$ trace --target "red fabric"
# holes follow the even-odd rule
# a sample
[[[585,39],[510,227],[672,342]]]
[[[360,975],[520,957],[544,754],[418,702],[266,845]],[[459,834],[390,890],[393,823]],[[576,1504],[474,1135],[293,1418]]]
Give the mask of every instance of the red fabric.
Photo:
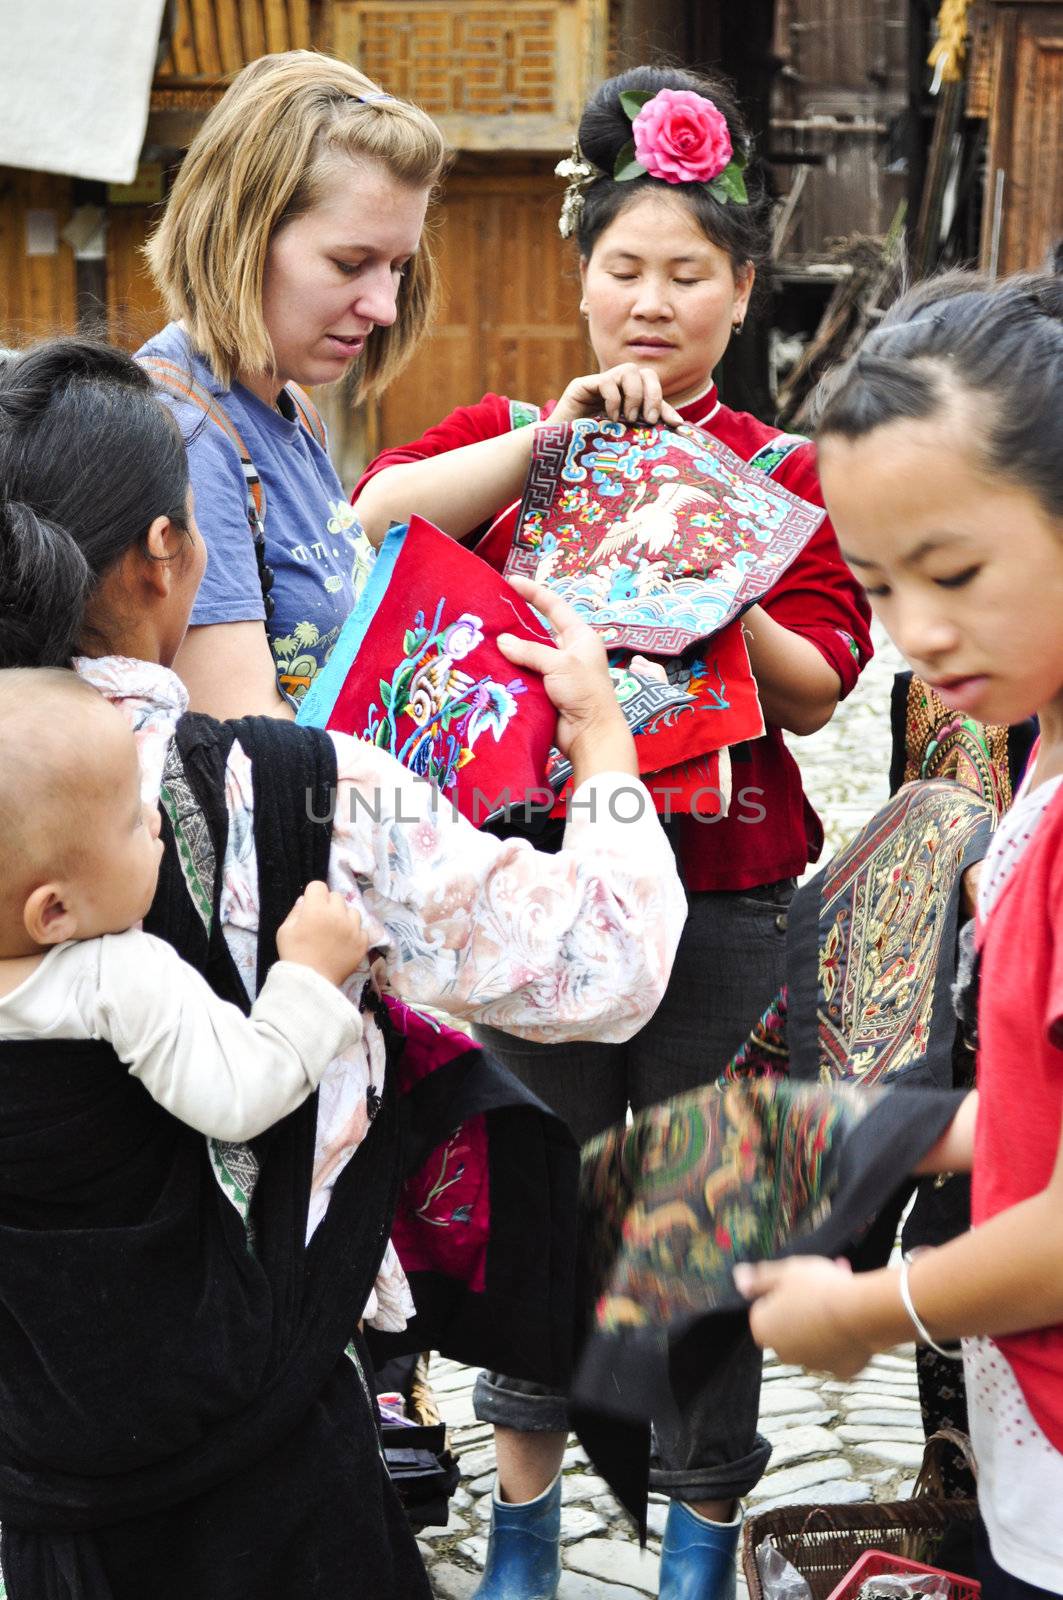
[[[475,825],[481,825],[504,803],[519,803],[528,792],[541,789],[557,716],[537,673],[521,671],[502,656],[495,641],[502,631],[548,644],[550,640],[531,608],[485,563],[424,519],[412,517],[389,579],[353,657],[326,723],[328,728],[371,740],[437,787]]]
[[[972,1221],[975,1227],[1005,1209],[1045,1190],[1053,1173],[1063,1127],[1063,789],[1054,796],[980,932],[982,956],[979,996],[978,1110],[972,1182]],[[1053,1445],[1063,1452],[1063,1324],[994,1340],[1011,1365],[1031,1412]]]
[[[370,462],[354,489],[351,500],[356,501],[366,483],[378,472],[392,466],[426,459],[509,432],[511,427],[510,399],[490,392],[474,405],[457,408],[416,440],[386,449]],[[510,547],[520,497],[509,507],[502,508],[494,521],[477,530],[466,541],[475,547],[480,556],[501,571]],[[554,401],[541,408],[543,417],[548,417]]]
[[[680,860],[688,890],[739,890],[798,874],[821,853],[823,834],[819,819],[805,798],[797,765],[787,749],[780,729],[769,724],[763,736],[732,755],[733,796],[729,815],[707,826],[688,820],[680,824]],[[840,678],[842,698],[850,692],[872,652],[869,629],[870,611],[861,588],[843,563],[829,519],[825,519],[814,536],[761,605],[777,622],[814,644]],[[416,441],[381,453],[367,469],[354,494],[378,471],[400,462],[424,459],[509,430],[509,401],[491,393],[476,405],[458,409]],[[778,430],[719,404],[713,389],[679,410],[684,418],[716,436],[748,461]],[[823,505],[815,463],[815,448],[810,444],[793,451],[774,473],[775,480],[814,505]],[[496,518],[477,552],[500,568],[510,547],[517,508],[515,503]]]
[[[720,817],[724,796],[720,784],[720,756],[718,751],[711,751],[656,772],[641,774],[658,813],[667,821],[683,813],[694,812],[705,820]],[[573,792],[570,779],[561,786],[558,799],[550,813],[555,818],[567,817],[567,803]],[[549,769],[551,780],[557,788],[555,763]]]
[[[705,821],[718,821],[721,817],[724,796],[720,784],[720,752],[712,752],[679,763],[650,775],[646,781],[659,813],[666,819],[692,813]]]
[[[435,1271],[460,1281],[474,1292],[484,1292],[490,1223],[490,1193],[486,1119],[480,1115],[463,1124],[445,1143],[437,1147],[402,1187],[390,1235],[406,1272]],[[405,1042],[399,1063],[399,1088],[401,1094],[409,1094],[420,1080],[475,1047],[469,1037],[420,1015],[393,997],[385,996],[385,1004]]]
[[[711,751],[759,736],[765,725],[740,623],[731,624],[705,646],[704,653],[695,659],[687,690],[696,697],[692,713],[679,713],[667,728],[654,727],[635,738],[641,773],[661,772]]]
[[[658,810],[670,818],[693,809],[705,814],[710,808],[702,792],[708,787],[718,794],[718,750],[762,735],[764,721],[740,623],[736,621],[705,645],[703,654],[683,662],[674,681],[662,686],[631,668],[627,654],[613,669],[615,691],[630,727],[634,729],[639,771],[654,794]],[[571,764],[555,750],[548,765],[548,779],[560,795],[571,793]],[[633,679],[641,685],[637,693],[630,693]],[[648,696],[665,697],[648,703]]]

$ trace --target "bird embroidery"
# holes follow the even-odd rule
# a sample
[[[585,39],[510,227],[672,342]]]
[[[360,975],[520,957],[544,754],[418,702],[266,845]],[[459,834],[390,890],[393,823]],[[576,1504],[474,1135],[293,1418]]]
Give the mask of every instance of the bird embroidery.
[[[646,484],[640,481],[625,516],[613,524],[590,558],[590,564],[606,559],[612,553],[631,548],[652,556],[664,551],[673,541],[678,531],[678,512],[698,502],[708,502],[712,497],[693,487],[679,483],[664,483],[654,500],[646,500]]]

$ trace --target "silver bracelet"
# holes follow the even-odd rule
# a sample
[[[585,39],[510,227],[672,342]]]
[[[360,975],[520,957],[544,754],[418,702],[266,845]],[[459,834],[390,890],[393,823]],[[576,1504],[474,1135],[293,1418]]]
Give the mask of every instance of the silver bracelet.
[[[902,1263],[899,1278],[900,1295],[906,1312],[921,1342],[943,1357],[952,1360],[963,1360],[963,1350],[950,1350],[943,1347],[932,1338],[915,1309],[910,1291],[909,1276],[912,1262],[906,1259]]]

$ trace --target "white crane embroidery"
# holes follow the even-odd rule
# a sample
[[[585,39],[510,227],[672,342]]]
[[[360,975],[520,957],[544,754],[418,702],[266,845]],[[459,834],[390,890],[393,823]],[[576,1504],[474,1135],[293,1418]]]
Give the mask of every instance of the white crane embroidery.
[[[608,558],[611,554],[630,547],[651,556],[661,553],[672,543],[678,531],[678,512],[686,507],[699,502],[711,502],[711,496],[688,485],[666,482],[653,500],[646,500],[647,484],[640,482],[624,517],[612,525],[589,559],[591,565]]]

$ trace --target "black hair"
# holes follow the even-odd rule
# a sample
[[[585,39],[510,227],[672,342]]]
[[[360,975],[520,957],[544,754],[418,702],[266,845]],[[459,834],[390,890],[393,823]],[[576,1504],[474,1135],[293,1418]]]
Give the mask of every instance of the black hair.
[[[832,434],[855,440],[894,420],[928,418],[946,409],[961,390],[977,400],[978,424],[970,439],[988,471],[1003,476],[1034,494],[1052,516],[1063,516],[1063,280],[1049,273],[1020,275],[997,282],[979,274],[956,271],[923,282],[898,300],[849,362],[825,379],[817,403],[817,433],[821,439]]]
[[[153,519],[165,515],[181,530],[187,529],[188,460],[182,434],[157,396],[150,379],[131,357],[95,340],[70,338],[48,341],[0,362],[0,666],[65,666],[86,632],[85,608],[100,578],[133,546],[143,546]]]
[[[749,263],[759,270],[769,260],[771,245],[771,205],[760,166],[752,157],[752,142],[745,120],[728,83],[722,78],[671,67],[643,65],[628,70],[602,83],[588,101],[580,121],[577,140],[584,157],[602,172],[585,188],[577,235],[581,255],[588,259],[600,235],[634,199],[650,190],[676,195],[684,202],[708,240],[726,252],[736,273]],[[749,204],[718,201],[702,183],[669,184],[648,175],[619,183],[612,176],[618,154],[632,138],[632,124],[619,99],[627,91],[654,95],[663,89],[689,90],[711,100],[726,120],[734,151],[750,158],[744,174]]]

